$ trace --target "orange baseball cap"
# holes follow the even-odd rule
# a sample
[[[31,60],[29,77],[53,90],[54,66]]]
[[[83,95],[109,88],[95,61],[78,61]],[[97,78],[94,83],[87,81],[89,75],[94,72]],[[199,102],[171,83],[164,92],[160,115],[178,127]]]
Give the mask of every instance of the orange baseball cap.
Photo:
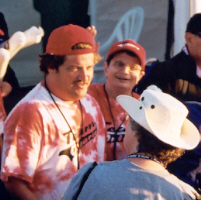
[[[46,46],[46,50],[45,54],[58,55],[64,56],[67,55],[73,55],[82,54],[93,53],[97,52],[97,45],[95,41],[94,37],[89,31],[82,27],[77,25],[69,24],[70,25],[65,25],[60,27],[53,30],[48,39],[47,45]],[[87,48],[79,49],[75,49],[71,48],[76,44],[79,44],[77,43],[86,43],[91,45]]]
[[[142,68],[143,72],[145,70],[146,58],[146,53],[143,47],[137,43],[133,40],[132,39],[129,39],[125,40],[119,41],[113,44],[110,48],[108,52],[106,60],[113,54],[120,51],[125,50],[135,53],[139,59],[141,63]]]

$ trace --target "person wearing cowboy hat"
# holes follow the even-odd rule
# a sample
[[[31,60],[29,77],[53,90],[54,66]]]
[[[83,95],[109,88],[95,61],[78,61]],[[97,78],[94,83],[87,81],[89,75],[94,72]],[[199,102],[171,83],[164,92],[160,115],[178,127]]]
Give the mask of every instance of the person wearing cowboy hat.
[[[66,191],[63,200],[75,199],[75,196],[80,192],[77,199],[88,200],[95,199],[97,200],[102,199],[106,200],[121,199],[127,200],[134,199],[160,199],[175,200],[200,199],[199,195],[194,188],[180,180],[175,176],[171,174],[165,169],[167,164],[175,160],[183,154],[185,150],[193,149],[197,146],[200,140],[200,135],[197,129],[187,118],[188,110],[182,103],[167,93],[163,93],[160,89],[155,86],[151,86],[142,93],[139,100],[127,95],[119,95],[116,99],[130,117],[126,127],[126,134],[124,140],[124,145],[128,155],[126,159],[120,161],[104,162],[96,166],[86,179],[85,173],[92,166],[89,164],[85,165],[74,177],[67,191]],[[79,186],[81,182],[83,186],[81,191]],[[86,180],[83,184],[83,176]]]

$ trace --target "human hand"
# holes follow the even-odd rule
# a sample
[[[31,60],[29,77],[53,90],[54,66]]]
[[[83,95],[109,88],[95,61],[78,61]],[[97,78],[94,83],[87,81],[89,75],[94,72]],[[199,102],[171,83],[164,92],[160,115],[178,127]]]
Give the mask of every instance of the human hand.
[[[88,26],[86,29],[95,37],[97,35],[97,31],[95,26],[91,25],[93,26]]]
[[[7,82],[3,81],[0,81],[1,95],[3,97],[7,96],[12,90],[12,86]]]

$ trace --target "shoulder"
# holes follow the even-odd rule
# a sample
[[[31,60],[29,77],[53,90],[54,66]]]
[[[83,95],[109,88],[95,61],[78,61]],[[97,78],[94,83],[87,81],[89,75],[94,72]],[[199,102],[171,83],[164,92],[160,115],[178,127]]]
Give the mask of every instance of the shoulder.
[[[97,162],[93,161],[95,162],[91,162],[83,166],[77,173],[72,180],[72,182],[76,181],[77,183],[77,181],[80,182],[82,178],[83,178],[86,173],[88,173],[92,172],[93,169],[98,166]],[[78,180],[79,178],[79,181]]]
[[[171,58],[167,60],[163,61],[160,61],[158,60],[154,62],[149,66],[146,69],[146,73],[151,73],[149,72],[156,73],[160,73],[161,70],[164,70],[169,69],[173,67],[179,63],[183,63],[185,59],[189,57],[190,56],[186,55],[182,50],[181,52],[177,54]]]
[[[99,105],[97,101],[92,95],[88,94],[86,94],[81,100],[81,101],[84,106],[88,106],[91,105],[93,107],[98,107],[99,109]]]
[[[107,177],[109,173],[110,174],[117,174],[122,172],[122,169],[124,172],[125,168],[129,167],[127,166],[132,167],[134,166],[130,165],[129,161],[126,159],[122,160],[118,160],[106,162],[102,162],[99,164],[98,165],[94,171],[99,178]]]
[[[88,116],[86,119],[89,118],[87,119],[91,118],[89,116],[91,116],[99,125],[99,127],[105,127],[104,118],[104,117],[99,104],[96,100],[96,99],[91,96],[92,95],[86,94],[85,97],[83,97],[80,101],[82,105],[84,113],[88,115],[85,116]]]
[[[97,163],[95,162],[91,162],[87,164],[82,167],[73,177],[69,186],[64,195],[63,199],[65,200],[69,199],[73,199],[74,195],[76,195],[81,188],[84,184],[89,176],[97,165]]]
[[[42,106],[41,107],[41,102],[43,102],[39,100],[37,96],[38,92],[40,89],[40,85],[36,85],[34,89],[27,94],[12,110],[9,114],[6,120],[6,121],[9,120],[16,118],[25,118],[30,119],[31,117],[36,118],[40,117],[39,116],[40,111]]]
[[[106,173],[106,171],[111,169],[113,171],[119,167],[119,168],[123,168],[128,164],[127,161],[128,160],[122,160],[120,161],[103,162],[102,162],[99,164],[98,164],[95,162],[91,162],[83,166],[78,172],[75,176],[75,177],[78,176],[83,176],[88,170],[93,169],[96,175],[97,174],[101,174]],[[76,177],[75,179],[77,180]]]
[[[104,91],[104,83],[93,83],[89,86],[88,90],[88,94],[89,94],[96,98],[98,95],[99,97],[99,93],[103,91]]]
[[[74,176],[71,182],[71,185],[76,185],[81,182],[81,181],[86,173],[88,173],[90,171],[91,173],[93,169],[93,176],[94,174],[98,175],[98,174],[100,175],[104,173],[106,173],[106,169],[110,169],[114,171],[114,167],[117,166],[119,161],[113,161],[111,162],[102,162],[99,164],[98,164],[95,162],[91,162],[85,165],[81,168],[80,169]],[[90,178],[92,177],[91,175]]]
[[[176,175],[170,174],[170,178],[171,176],[173,183],[174,181],[174,184],[178,186],[182,191],[193,199],[199,199],[201,198],[197,191],[190,185],[184,182],[175,176]]]
[[[89,87],[89,90],[98,90],[103,88],[104,87],[104,83],[91,83]]]
[[[185,193],[189,195],[187,196],[189,196],[193,199],[201,199],[201,197],[199,193],[190,185],[182,181],[181,180],[180,185]]]
[[[189,65],[189,62],[193,64],[194,63],[192,57],[188,55],[183,51],[181,51],[181,52],[177,54],[172,58],[166,61],[165,60],[165,65],[169,68],[177,68],[182,67],[182,68],[187,65]]]
[[[140,95],[134,92],[132,92],[132,96],[136,99],[138,100],[140,97]]]
[[[36,124],[40,124],[42,117],[40,116],[42,116],[39,111],[39,108],[37,104],[33,104],[29,102],[24,102],[18,105],[11,111],[6,119],[5,124],[5,129],[9,127],[18,125],[22,126],[31,127],[35,125]]]

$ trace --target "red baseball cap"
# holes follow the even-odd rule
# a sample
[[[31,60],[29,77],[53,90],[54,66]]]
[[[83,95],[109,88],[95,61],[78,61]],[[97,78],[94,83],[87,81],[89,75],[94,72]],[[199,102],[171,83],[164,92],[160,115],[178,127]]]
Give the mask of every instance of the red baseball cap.
[[[142,68],[143,72],[145,70],[146,58],[146,53],[143,47],[137,43],[133,40],[132,39],[129,39],[125,40],[119,41],[113,44],[110,48],[108,52],[106,60],[114,53],[124,50],[125,50],[135,53],[139,59],[141,63]]]
[[[64,56],[67,55],[73,55],[82,54],[93,53],[97,52],[97,45],[95,41],[94,37],[89,31],[82,27],[77,25],[69,24],[70,25],[65,25],[60,27],[53,30],[48,39],[46,50],[45,54],[58,55]],[[73,46],[79,43],[85,43],[90,44],[89,48],[79,49],[72,49]]]

